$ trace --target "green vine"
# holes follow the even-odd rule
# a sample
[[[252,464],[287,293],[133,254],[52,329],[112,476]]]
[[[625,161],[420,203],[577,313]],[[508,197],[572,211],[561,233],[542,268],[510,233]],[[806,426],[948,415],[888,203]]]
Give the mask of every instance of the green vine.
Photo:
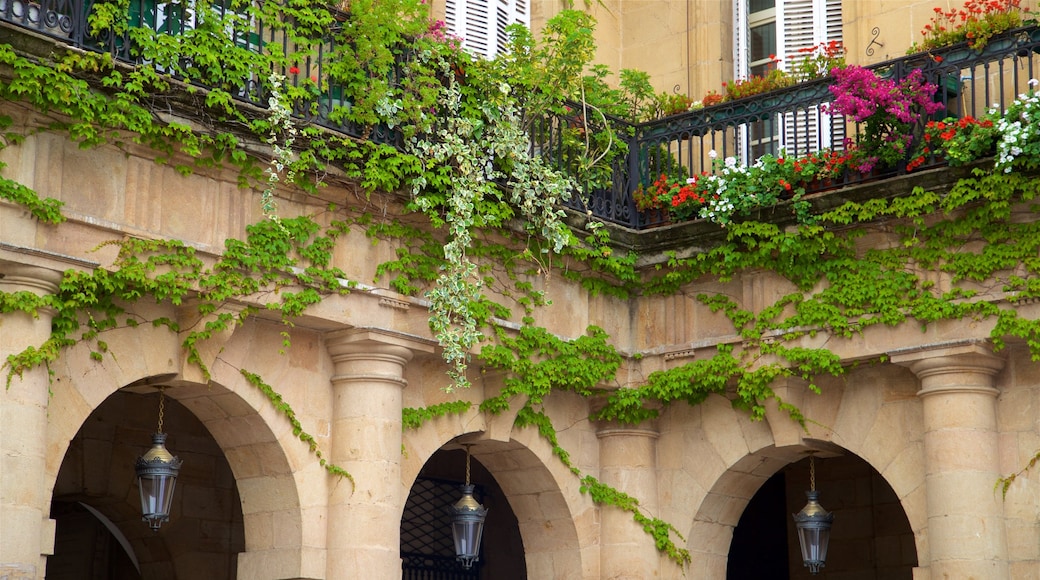
[[[420,408],[403,408],[403,429],[417,429],[428,421],[438,418],[450,415],[462,415],[473,407],[469,401],[448,401],[441,403]]]
[[[241,375],[252,385],[264,393],[275,409],[287,417],[292,427],[293,434],[301,441],[307,444],[310,450],[318,460],[320,465],[329,473],[336,476],[345,478],[350,481],[352,487],[356,487],[356,483],[352,475],[344,469],[326,460],[314,437],[306,432],[297,418],[294,411],[288,403],[284,401],[283,397],[269,385],[258,375],[240,368]]]

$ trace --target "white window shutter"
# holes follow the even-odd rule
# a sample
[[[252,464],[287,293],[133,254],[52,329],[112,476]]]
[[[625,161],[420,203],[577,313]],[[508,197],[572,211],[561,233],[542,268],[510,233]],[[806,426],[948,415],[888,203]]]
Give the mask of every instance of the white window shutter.
[[[734,20],[735,24],[734,37],[734,52],[733,57],[735,78],[747,78],[749,73],[750,51],[750,35],[748,15],[748,0],[739,0],[734,3]]]
[[[462,47],[471,53],[486,58],[492,58],[506,49],[508,45],[508,36],[505,30],[507,26],[518,23],[528,27],[530,17],[529,0],[446,0],[446,23],[453,34],[462,38]]]
[[[786,0],[782,3],[782,11],[777,14],[781,22],[778,41],[783,48],[784,59],[781,64],[786,70],[795,65],[801,50],[833,40],[842,41],[842,25],[841,0]],[[785,114],[782,146],[790,155],[802,155],[826,148],[841,146],[844,136],[844,123],[812,107],[808,110]],[[822,130],[834,123],[834,130]]]

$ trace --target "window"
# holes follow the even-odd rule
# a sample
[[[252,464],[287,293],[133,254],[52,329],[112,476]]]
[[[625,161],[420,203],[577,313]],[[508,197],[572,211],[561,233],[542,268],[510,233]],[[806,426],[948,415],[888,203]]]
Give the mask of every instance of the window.
[[[527,0],[446,0],[446,23],[453,34],[461,37],[463,48],[475,55],[491,58],[505,51],[509,40],[505,28],[513,23],[529,26],[530,13]]]
[[[770,56],[781,56],[780,68],[787,68],[790,56],[798,54],[799,50],[842,38],[841,0],[736,0],[735,63],[735,70],[738,78],[764,74],[770,65]],[[814,108],[780,115],[743,126],[738,133],[738,149],[747,163],[767,153],[776,154],[782,149],[791,154],[803,154],[841,144],[831,142],[832,136],[841,137],[844,124]],[[836,130],[820,131],[821,127],[832,123]]]

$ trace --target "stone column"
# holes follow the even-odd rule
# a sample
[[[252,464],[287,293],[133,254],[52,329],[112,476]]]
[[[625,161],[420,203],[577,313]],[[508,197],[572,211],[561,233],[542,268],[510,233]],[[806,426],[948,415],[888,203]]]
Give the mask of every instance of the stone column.
[[[46,466],[47,410],[50,384],[47,369],[40,366],[13,377],[8,388],[0,388],[0,578],[15,580],[43,578],[46,570],[46,556],[53,553],[55,522],[49,518],[51,498],[47,495]],[[36,317],[23,312],[6,313],[0,319],[0,362],[30,346],[38,347],[49,337],[53,310],[39,310]],[[62,276],[60,272],[42,268],[3,262],[0,266],[0,291],[7,293],[28,292],[38,295],[55,294]],[[8,368],[0,376],[5,383]]]
[[[600,481],[639,500],[644,513],[658,517],[658,497],[656,447],[658,432],[650,424],[630,427],[604,423],[598,428],[600,468]],[[632,514],[612,506],[603,506],[600,512],[601,562],[601,578],[608,580],[639,580],[659,576],[659,555],[652,537],[633,518]]]
[[[920,398],[923,406],[926,498],[927,504],[931,578],[983,578],[996,580],[1009,578],[1007,539],[1001,499],[995,485],[999,476],[996,401],[998,390],[993,386],[994,378],[1003,367],[1003,360],[995,356],[987,344],[972,342],[894,353],[891,361],[909,367],[921,381]]]
[[[334,363],[334,375],[331,380],[334,393],[331,435],[331,460],[352,474],[355,485],[344,479],[333,482],[329,498],[327,548],[327,579],[380,578],[401,578],[400,541],[400,520],[403,507],[401,476],[402,430],[402,392],[406,384],[403,374],[405,366],[415,351],[433,352],[433,346],[377,330],[352,329],[331,334],[327,340],[327,347]]]

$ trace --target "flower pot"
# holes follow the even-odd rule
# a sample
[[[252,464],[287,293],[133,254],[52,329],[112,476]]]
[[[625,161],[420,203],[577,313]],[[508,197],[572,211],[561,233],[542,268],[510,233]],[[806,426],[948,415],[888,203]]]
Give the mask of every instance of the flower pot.
[[[639,215],[639,224],[644,228],[662,227],[671,224],[671,215],[667,208],[651,208],[644,210],[640,210]]]
[[[836,184],[834,179],[830,177],[825,177],[823,178],[814,178],[805,184],[805,190],[807,194],[816,193],[838,188],[841,184]]]

